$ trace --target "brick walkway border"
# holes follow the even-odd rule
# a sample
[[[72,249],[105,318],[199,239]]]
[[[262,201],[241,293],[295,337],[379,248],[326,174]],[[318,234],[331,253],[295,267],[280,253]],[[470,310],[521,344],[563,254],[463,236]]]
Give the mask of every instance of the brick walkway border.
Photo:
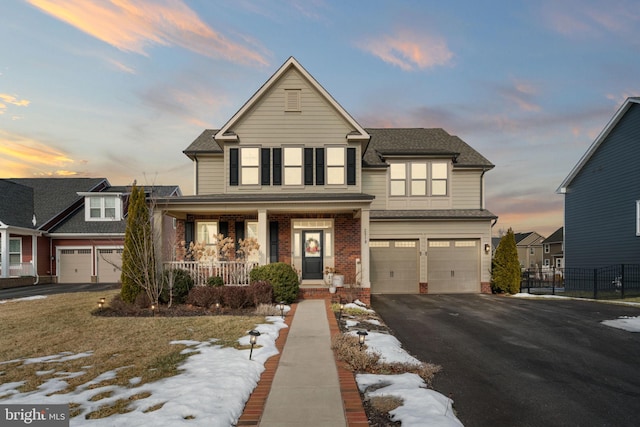
[[[293,304],[285,319],[288,328],[280,329],[280,334],[275,343],[279,353],[269,358],[265,364],[265,370],[262,374],[258,384],[252,393],[236,426],[259,426],[260,421],[275,375],[286,341],[297,306],[297,304]],[[345,364],[336,359],[340,388],[348,427],[369,427],[368,419],[363,407],[360,395],[353,372],[347,369]],[[325,303],[331,338],[340,333],[337,321],[331,307],[330,299],[325,299]]]

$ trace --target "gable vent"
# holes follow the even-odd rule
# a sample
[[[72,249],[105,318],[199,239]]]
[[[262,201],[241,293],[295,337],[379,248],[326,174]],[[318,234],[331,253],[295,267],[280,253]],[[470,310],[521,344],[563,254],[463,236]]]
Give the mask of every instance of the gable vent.
[[[294,90],[285,90],[285,111],[300,111],[301,109],[300,102],[300,98],[301,90],[298,89]]]

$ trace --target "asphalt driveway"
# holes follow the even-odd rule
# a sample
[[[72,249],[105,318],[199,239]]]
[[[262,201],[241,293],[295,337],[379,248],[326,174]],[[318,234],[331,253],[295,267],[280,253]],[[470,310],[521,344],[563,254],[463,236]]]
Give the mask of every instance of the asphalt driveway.
[[[4,300],[11,299],[29,297],[40,295],[50,295],[62,293],[83,292],[94,292],[114,289],[118,289],[122,286],[117,283],[84,283],[80,284],[44,284],[27,286],[4,289],[0,289],[0,300]]]
[[[486,295],[374,295],[371,304],[408,351],[424,361],[441,365],[444,370],[435,377],[434,389],[453,398],[458,417],[466,427],[531,426],[637,426],[640,422],[640,333],[633,333],[602,325],[600,321],[616,319],[621,316],[640,317],[640,308],[585,301],[539,299],[535,300]]]

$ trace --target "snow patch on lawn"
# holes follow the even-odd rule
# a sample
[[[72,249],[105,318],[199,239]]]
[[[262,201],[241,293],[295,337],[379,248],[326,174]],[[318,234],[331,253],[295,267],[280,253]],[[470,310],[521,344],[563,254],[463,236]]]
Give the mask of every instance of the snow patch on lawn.
[[[48,297],[46,296],[41,295],[37,295],[35,296],[25,297],[21,298],[5,300],[0,300],[0,304],[4,304],[8,302],[30,301],[36,300],[45,299]]]

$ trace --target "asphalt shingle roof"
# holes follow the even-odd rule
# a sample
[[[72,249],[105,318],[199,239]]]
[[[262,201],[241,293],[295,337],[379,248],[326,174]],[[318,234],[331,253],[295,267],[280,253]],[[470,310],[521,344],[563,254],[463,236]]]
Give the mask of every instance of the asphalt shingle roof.
[[[216,129],[206,129],[182,152],[188,156],[199,153],[223,153],[222,149],[214,139],[215,134],[219,131]]]
[[[7,225],[25,228],[33,228],[32,219],[34,211],[33,189],[29,187],[4,179],[0,179],[0,221]]]

